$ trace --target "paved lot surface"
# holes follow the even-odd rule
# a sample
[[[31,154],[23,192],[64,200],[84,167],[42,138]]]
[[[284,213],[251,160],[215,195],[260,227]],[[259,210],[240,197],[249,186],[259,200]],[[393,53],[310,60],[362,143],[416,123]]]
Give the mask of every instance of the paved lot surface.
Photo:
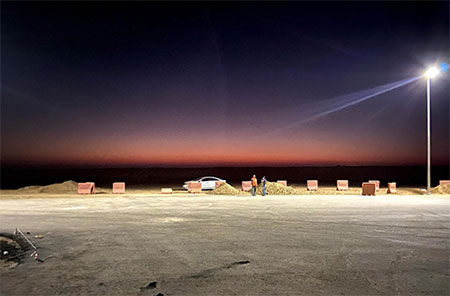
[[[0,200],[0,231],[10,233],[17,227],[32,234],[44,234],[44,239],[33,239],[39,248],[41,258],[53,256],[40,264],[27,256],[24,263],[11,270],[1,270],[1,295],[154,295],[160,293],[167,295],[449,295],[450,213],[450,196],[388,196],[366,197],[357,196],[247,197],[209,196],[185,197],[128,197],[58,198],[14,200]],[[146,286],[151,282],[157,282],[155,288]]]

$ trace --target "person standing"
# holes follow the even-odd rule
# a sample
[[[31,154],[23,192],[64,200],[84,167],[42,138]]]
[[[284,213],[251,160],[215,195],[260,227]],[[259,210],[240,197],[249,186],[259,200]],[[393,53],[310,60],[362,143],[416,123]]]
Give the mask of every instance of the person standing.
[[[251,177],[252,188],[251,190],[252,196],[255,196],[256,193],[257,181],[256,175],[253,175],[252,179]]]
[[[266,196],[266,187],[267,181],[265,176],[263,176],[262,180],[261,178],[262,192],[262,196]]]

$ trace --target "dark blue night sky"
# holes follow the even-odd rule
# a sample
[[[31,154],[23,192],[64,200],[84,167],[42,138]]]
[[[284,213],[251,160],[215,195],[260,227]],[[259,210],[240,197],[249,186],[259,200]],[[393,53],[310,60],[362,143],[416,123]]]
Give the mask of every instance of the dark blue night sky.
[[[132,2],[75,2],[1,2],[1,155],[3,164],[88,165],[313,165],[407,165],[424,164],[426,159],[426,80],[421,78],[391,91],[325,116],[304,122],[320,107],[321,111],[337,106],[372,89],[419,76],[430,66],[449,61],[449,2],[443,2],[246,2],[195,2]],[[449,79],[447,71],[432,80],[432,164],[449,165]]]

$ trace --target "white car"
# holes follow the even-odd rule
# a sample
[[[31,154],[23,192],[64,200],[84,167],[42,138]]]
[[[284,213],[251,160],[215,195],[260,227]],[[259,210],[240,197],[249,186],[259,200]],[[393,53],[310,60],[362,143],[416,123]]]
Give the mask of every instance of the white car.
[[[188,183],[191,182],[201,182],[201,189],[204,190],[211,190],[215,189],[215,187],[216,181],[220,181],[225,182],[227,181],[216,177],[210,176],[205,176],[207,177],[198,178],[197,180],[189,181],[184,182],[183,188],[187,190],[188,188]]]

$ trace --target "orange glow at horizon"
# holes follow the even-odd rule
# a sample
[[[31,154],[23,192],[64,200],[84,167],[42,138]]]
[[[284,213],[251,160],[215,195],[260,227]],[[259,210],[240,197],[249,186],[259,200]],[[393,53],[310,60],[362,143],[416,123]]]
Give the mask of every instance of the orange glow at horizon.
[[[218,137],[205,139],[191,138],[154,139],[141,137],[137,140],[131,138],[120,141],[108,140],[79,143],[75,139],[62,143],[56,143],[52,146],[42,143],[26,153],[24,144],[24,151],[16,150],[7,157],[14,162],[41,164],[96,165],[119,166],[154,166],[162,165],[177,166],[200,165],[250,165],[254,166],[267,165],[279,165],[283,166],[296,165],[365,165],[375,164],[382,165],[387,163],[402,164],[420,163],[416,153],[412,151],[405,152],[400,155],[387,148],[371,147],[362,141],[357,143],[353,142],[339,143],[331,141],[326,143],[316,139],[279,139],[261,144],[261,139],[247,139],[243,141],[237,138],[232,138],[225,140]]]

